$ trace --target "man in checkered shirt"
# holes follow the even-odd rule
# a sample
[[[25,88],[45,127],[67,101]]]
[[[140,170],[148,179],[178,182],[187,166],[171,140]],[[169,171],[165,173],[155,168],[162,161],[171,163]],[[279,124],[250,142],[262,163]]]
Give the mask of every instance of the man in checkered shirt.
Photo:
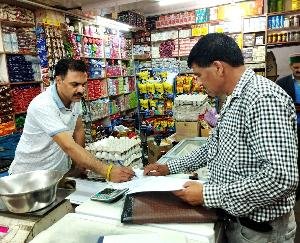
[[[242,53],[240,49],[233,39],[223,34],[213,33],[201,38],[191,51],[188,60],[188,65],[193,68],[194,73],[200,78],[209,95],[213,97],[223,95],[229,96],[220,113],[217,126],[205,145],[186,156],[170,161],[166,165],[154,164],[148,165],[144,171],[144,175],[164,175],[187,171],[194,171],[206,165],[209,172],[208,182],[204,185],[198,182],[187,182],[182,190],[175,192],[176,195],[191,205],[203,205],[213,208],[220,208],[225,210],[231,220],[226,230],[227,242],[294,242],[296,227],[293,209],[295,202],[295,192],[298,182],[297,153],[297,131],[295,107],[291,98],[278,86],[266,78],[257,75],[250,69],[246,69]]]

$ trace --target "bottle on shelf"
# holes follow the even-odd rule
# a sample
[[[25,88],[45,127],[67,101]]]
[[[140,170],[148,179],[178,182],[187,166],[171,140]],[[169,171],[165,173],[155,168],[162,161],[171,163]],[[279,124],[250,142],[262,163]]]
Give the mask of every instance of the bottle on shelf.
[[[284,19],[284,28],[288,28],[290,25],[289,17],[287,16],[285,16]]]
[[[284,32],[282,35],[282,42],[287,42],[287,32]]]
[[[289,26],[292,27],[294,26],[294,18],[295,17],[291,16],[289,18]]]
[[[283,0],[277,0],[277,7],[276,11],[278,12],[282,12],[283,10]]]
[[[277,41],[278,34],[276,33],[273,34],[272,43],[276,43]]]
[[[294,15],[294,25],[295,27],[299,27],[299,23],[300,15]]]
[[[299,42],[300,40],[300,32],[298,31],[299,32],[295,32],[294,37],[294,41]]]

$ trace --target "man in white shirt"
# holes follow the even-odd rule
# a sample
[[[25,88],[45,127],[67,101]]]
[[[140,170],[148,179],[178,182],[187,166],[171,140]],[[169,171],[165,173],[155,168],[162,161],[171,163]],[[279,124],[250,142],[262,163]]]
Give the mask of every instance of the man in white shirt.
[[[58,170],[67,173],[71,167],[71,160],[79,167],[90,169],[99,174],[103,175],[108,180],[116,182],[128,181],[134,176],[134,172],[129,168],[118,166],[111,166],[98,160],[91,154],[83,148],[85,144],[84,130],[81,115],[81,105],[80,101],[83,95],[87,81],[87,69],[83,61],[70,59],[62,59],[57,64],[55,68],[55,84],[51,86],[44,92],[33,99],[29,106],[22,136],[16,150],[15,158],[10,167],[9,172],[11,174],[23,173],[28,171],[39,170]]]

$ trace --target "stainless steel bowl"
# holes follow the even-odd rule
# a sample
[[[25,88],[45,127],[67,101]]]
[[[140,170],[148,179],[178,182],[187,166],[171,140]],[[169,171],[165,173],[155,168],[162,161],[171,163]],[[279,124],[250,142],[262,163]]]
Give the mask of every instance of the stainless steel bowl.
[[[64,174],[58,171],[53,171],[39,170],[20,174],[11,175],[4,177],[0,178],[0,197],[6,207],[10,212],[17,213],[25,213],[35,211],[43,208],[51,204],[56,198],[57,184]]]

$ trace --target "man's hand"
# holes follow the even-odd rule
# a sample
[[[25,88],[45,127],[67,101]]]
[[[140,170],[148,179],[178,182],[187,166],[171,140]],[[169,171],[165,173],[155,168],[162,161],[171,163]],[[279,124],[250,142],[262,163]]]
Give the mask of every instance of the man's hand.
[[[203,196],[203,185],[200,183],[193,181],[188,181],[183,185],[184,189],[177,191],[173,192],[173,193],[184,201],[194,206],[199,205],[203,205],[204,201]]]
[[[170,174],[168,166],[166,164],[162,164],[154,163],[155,164],[150,164],[145,167],[144,170],[144,175],[155,176],[164,176]]]
[[[132,178],[135,174],[133,170],[131,168],[122,166],[113,166],[110,175],[110,181],[115,182],[123,182],[131,180]]]

